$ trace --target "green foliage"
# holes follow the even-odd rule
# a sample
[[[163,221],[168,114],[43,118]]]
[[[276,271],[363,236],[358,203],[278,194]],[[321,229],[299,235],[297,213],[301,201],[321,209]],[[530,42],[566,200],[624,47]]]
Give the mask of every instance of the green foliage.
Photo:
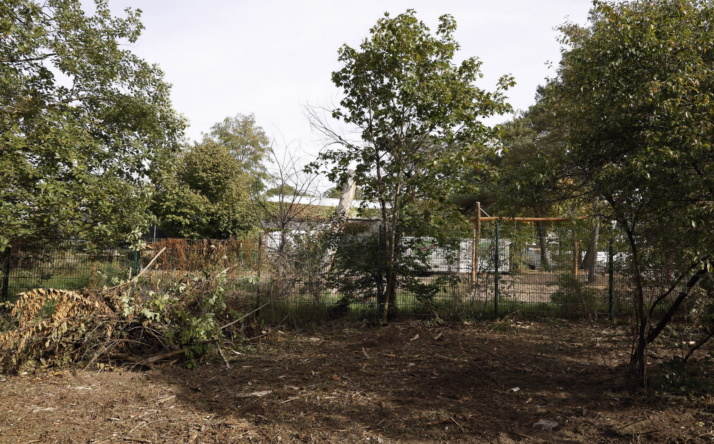
[[[560,305],[562,312],[567,315],[576,316],[588,315],[592,316],[596,314],[597,306],[597,291],[578,279],[578,278],[570,274],[561,274],[558,278],[558,290],[551,295],[551,301],[556,304]]]
[[[567,126],[571,144],[567,159],[575,186],[587,185],[593,193],[609,204],[612,216],[626,230],[643,241],[638,253],[646,255],[667,251],[668,260],[677,261],[677,268],[711,252],[714,241],[711,231],[701,225],[712,217],[712,206],[701,204],[713,200],[714,160],[711,137],[712,87],[714,83],[714,68],[712,64],[714,33],[710,25],[714,10],[711,2],[701,1],[643,0],[624,3],[596,2],[589,29],[567,24],[562,28],[569,50],[565,52],[552,98],[560,102],[560,114]]]
[[[451,16],[442,16],[435,36],[416,18],[413,9],[394,18],[385,15],[371,30],[371,38],[362,43],[358,51],[345,44],[339,51],[339,61],[345,66],[332,74],[333,82],[346,93],[332,116],[360,128],[363,143],[351,143],[341,138],[341,147],[322,152],[318,164],[332,165],[328,175],[335,183],[346,177],[350,162],[357,162],[355,179],[362,186],[366,199],[382,199],[392,204],[397,212],[411,200],[434,197],[443,200],[454,184],[451,178],[459,172],[457,166],[468,165],[476,153],[489,139],[491,132],[479,119],[509,110],[503,102],[502,91],[513,83],[509,77],[502,78],[496,93],[487,93],[472,84],[480,75],[480,62],[474,58],[465,59],[458,67],[451,62],[460,45],[452,38],[457,25]]]
[[[565,48],[557,79],[552,82],[547,101],[567,130],[569,145],[562,161],[572,189],[580,193],[586,192],[608,204],[607,212],[623,231],[630,249],[629,270],[632,282],[637,338],[630,366],[642,385],[646,384],[646,348],[663,330],[688,297],[699,279],[706,275],[714,248],[714,234],[707,224],[714,215],[714,142],[711,136],[714,81],[714,30],[711,25],[714,14],[714,4],[703,0],[641,0],[629,2],[594,1],[589,28],[568,24],[561,27]]]
[[[24,0],[8,0],[0,6],[0,131],[0,221],[0,249],[20,238],[78,238],[124,241],[127,232],[148,226],[150,196],[146,181],[153,177],[159,164],[175,152],[185,124],[171,108],[168,85],[159,69],[138,58],[126,48],[137,40],[142,28],[138,12],[127,10],[125,18],[112,17],[107,2],[97,0],[94,16],[85,15],[80,0],[52,0],[40,3]]]
[[[380,301],[384,295],[386,287],[386,276],[385,272],[386,266],[383,241],[378,234],[369,234],[365,235],[346,235],[334,240],[335,254],[328,279],[328,285],[342,294],[345,301]]]
[[[119,286],[99,291],[76,292],[52,289],[37,289],[22,293],[13,305],[10,319],[3,318],[0,333],[0,371],[16,372],[31,366],[63,366],[81,361],[92,362],[118,356],[131,362],[153,362],[152,354],[172,356],[183,354],[189,367],[195,366],[200,359],[221,345],[226,337],[236,336],[235,331],[222,328],[230,322],[229,315],[238,313],[227,309],[225,294],[226,272],[217,275],[200,277],[188,276],[164,291],[151,291],[141,294],[127,282]]]
[[[379,303],[387,297],[387,264],[384,252],[386,247],[383,234],[373,233],[351,234],[338,234],[330,243],[335,255],[327,279],[328,286],[343,295],[342,303],[358,302]],[[433,308],[436,296],[444,291],[458,286],[460,279],[457,275],[446,273],[433,279],[424,277],[430,274],[431,267],[430,258],[433,249],[441,245],[433,239],[410,238],[401,240],[398,246],[396,266],[398,287],[411,295],[426,309]]]
[[[262,127],[257,125],[253,114],[246,115],[238,114],[233,117],[228,117],[212,126],[208,134],[204,134],[203,144],[214,142],[225,146],[233,157],[240,163],[242,171],[252,177],[252,185],[255,190],[261,190],[265,187],[263,183],[268,177],[264,162],[270,160],[268,156],[271,150],[270,142]]]
[[[264,164],[267,154],[272,154],[269,142],[262,128],[256,125],[254,116],[238,114],[214,125],[209,133],[205,134],[202,141],[185,150],[164,167],[158,180],[152,208],[159,218],[162,227],[182,237],[223,239],[242,236],[258,226],[262,208],[251,198],[266,187],[263,182],[269,178]]]
[[[244,235],[256,225],[255,214],[250,198],[250,189],[252,178],[244,172],[241,164],[224,145],[210,141],[195,145],[178,155],[174,163],[165,169],[157,183],[157,188],[154,198],[153,208],[160,221],[162,227],[183,237],[222,239]]]
[[[491,212],[512,216],[526,216],[545,217],[564,213],[558,210],[556,203],[569,196],[566,178],[561,160],[567,152],[567,132],[552,110],[552,105],[545,98],[548,93],[548,87],[541,87],[537,96],[537,103],[511,121],[501,126],[500,139],[504,149],[491,160],[498,169],[497,179],[494,184],[493,194],[498,198]]]
[[[172,344],[184,350],[188,359],[189,368],[195,366],[197,360],[213,349],[216,343],[224,337],[218,319],[226,312],[225,291],[225,272],[214,279],[191,277],[188,284],[178,284],[173,291],[167,294],[154,294],[145,305],[144,310],[150,313],[155,313],[154,321],[155,327],[160,326],[166,339]]]
[[[339,184],[347,179],[350,169],[355,168],[355,180],[363,190],[365,199],[379,202],[382,226],[385,231],[385,253],[388,298],[394,307],[397,276],[397,242],[414,202],[431,201],[430,211],[420,217],[422,222],[431,223],[430,215],[455,210],[448,197],[464,190],[463,172],[478,165],[492,137],[492,132],[480,119],[510,110],[504,101],[503,91],[514,83],[510,77],[502,78],[495,93],[489,93],[473,85],[480,74],[480,61],[470,57],[457,65],[452,62],[459,46],[453,37],[456,27],[454,19],[447,15],[441,17],[435,35],[418,19],[412,9],[393,18],[386,14],[370,31],[370,36],[356,49],[345,44],[338,52],[342,68],[332,74],[333,83],[344,91],[344,97],[331,116],[358,129],[362,141],[353,142],[331,131],[326,124],[317,126],[339,146],[324,150],[310,168],[315,171],[324,167],[330,180]]]
[[[424,309],[430,310],[434,310],[436,306],[436,297],[441,293],[451,290],[457,290],[461,280],[458,275],[452,273],[441,274],[434,279],[424,280],[413,277],[404,284],[405,290],[411,292]]]
[[[14,320],[10,315],[10,311],[12,310],[12,303],[8,301],[2,301],[0,304],[0,335],[16,327]]]

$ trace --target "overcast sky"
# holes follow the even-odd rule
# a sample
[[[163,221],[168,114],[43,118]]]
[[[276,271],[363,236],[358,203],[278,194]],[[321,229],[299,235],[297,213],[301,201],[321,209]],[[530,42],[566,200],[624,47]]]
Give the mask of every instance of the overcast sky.
[[[171,84],[174,108],[189,120],[188,138],[195,141],[215,123],[238,113],[252,114],[279,148],[286,145],[315,155],[322,145],[321,136],[310,129],[304,106],[330,107],[339,101],[340,93],[330,80],[331,72],[339,69],[336,50],[345,43],[355,47],[368,36],[369,29],[387,10],[393,17],[409,8],[416,10],[418,18],[434,31],[441,14],[453,14],[459,27],[454,37],[462,45],[457,59],[475,56],[481,60],[484,77],[477,86],[492,91],[500,75],[512,74],[518,85],[509,92],[510,102],[515,109],[525,109],[533,103],[536,87],[555,72],[546,63],[560,61],[560,49],[555,28],[566,21],[585,24],[591,0],[443,0],[439,1],[365,0],[357,1],[306,0],[109,0],[115,15],[121,15],[125,6],[143,10],[142,21],[146,28],[132,50],[148,62],[159,64]]]

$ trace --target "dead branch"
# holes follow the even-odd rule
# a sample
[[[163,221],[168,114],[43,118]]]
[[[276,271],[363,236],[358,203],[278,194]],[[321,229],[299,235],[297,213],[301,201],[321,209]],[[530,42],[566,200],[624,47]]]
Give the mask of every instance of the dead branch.
[[[256,309],[250,312],[231,322],[222,326],[221,329],[224,329],[237,323],[243,320],[249,316],[259,311],[263,308],[270,304],[269,302],[262,305]]]
[[[166,249],[166,247],[164,247],[154,256],[147,266],[142,269],[138,274],[128,281],[107,289],[107,291],[112,291],[120,288],[134,283],[138,281],[138,278],[146,272]]]

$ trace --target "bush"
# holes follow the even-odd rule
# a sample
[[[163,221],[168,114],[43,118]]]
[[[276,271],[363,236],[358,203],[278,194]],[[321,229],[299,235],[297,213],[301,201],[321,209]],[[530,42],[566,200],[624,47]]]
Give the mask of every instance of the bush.
[[[38,367],[63,366],[75,363],[111,362],[147,365],[163,359],[182,357],[189,367],[193,367],[202,358],[222,346],[225,339],[240,337],[241,323],[231,321],[240,315],[226,306],[224,285],[225,271],[216,276],[188,277],[176,282],[166,291],[140,293],[131,281],[110,289],[80,292],[50,289],[36,289],[20,294],[11,311],[11,325],[3,321],[5,331],[0,333],[0,371],[14,373]]]
[[[593,316],[596,312],[597,302],[596,298],[597,292],[583,283],[575,276],[568,274],[559,275],[558,282],[559,289],[551,295],[551,301],[559,305],[565,314],[579,316]]]

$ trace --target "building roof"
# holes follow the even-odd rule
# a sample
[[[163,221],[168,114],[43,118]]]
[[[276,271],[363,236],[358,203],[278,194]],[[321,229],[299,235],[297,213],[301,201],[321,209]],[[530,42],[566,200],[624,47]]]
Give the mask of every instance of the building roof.
[[[340,199],[336,198],[330,198],[318,196],[308,196],[277,195],[273,196],[268,196],[267,199],[270,202],[281,202],[322,207],[330,207],[335,208],[338,206]],[[380,205],[376,202],[372,202],[354,199],[351,208],[355,208],[378,209]]]

